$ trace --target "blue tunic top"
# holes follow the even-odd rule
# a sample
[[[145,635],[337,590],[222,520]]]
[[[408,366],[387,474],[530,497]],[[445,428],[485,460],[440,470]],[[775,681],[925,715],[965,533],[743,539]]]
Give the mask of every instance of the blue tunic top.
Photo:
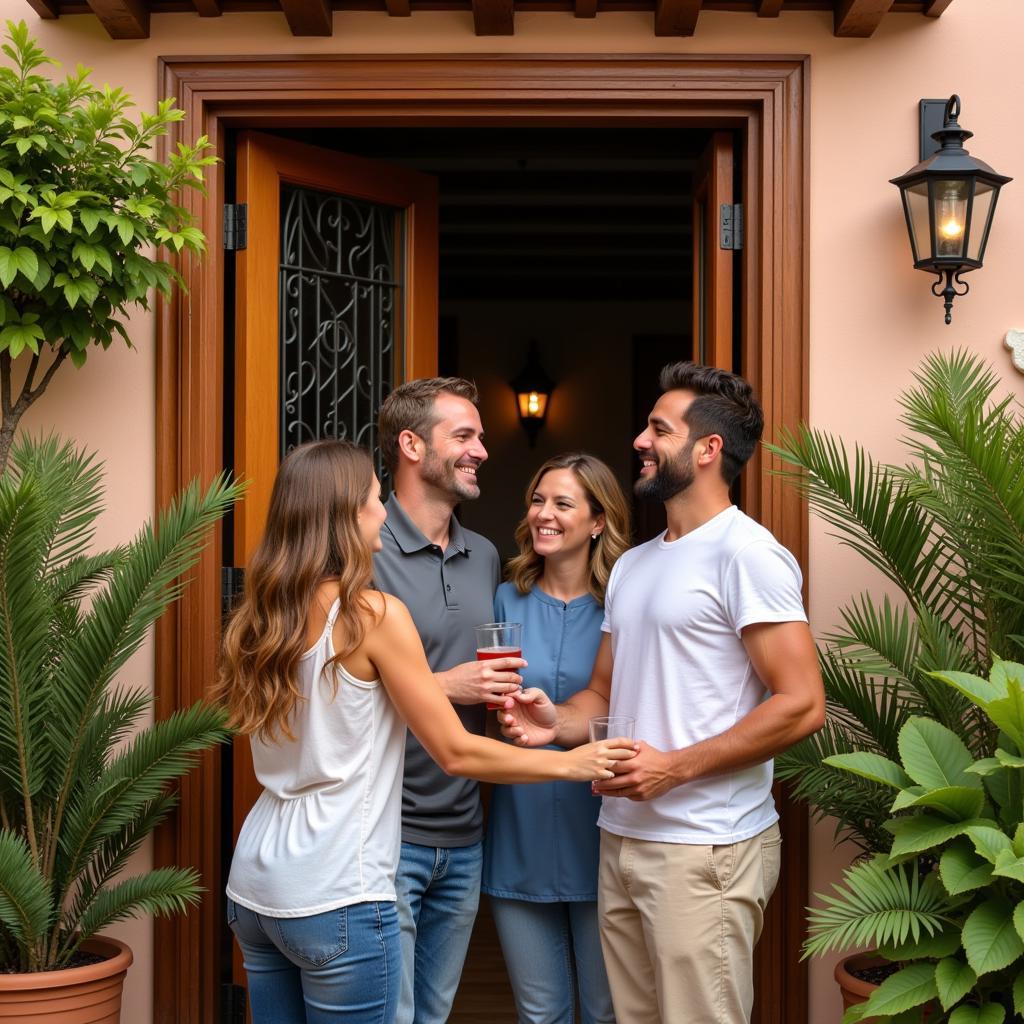
[[[496,897],[545,902],[596,900],[599,844],[596,822],[602,800],[592,795],[589,783],[551,782],[525,785],[496,785],[493,791],[484,850],[482,891]],[[524,687],[539,687],[556,703],[561,703],[587,686],[601,638],[602,608],[589,593],[566,604],[535,588],[524,596],[510,583],[502,583],[497,590],[494,607],[497,620],[523,623],[523,656],[530,664],[522,671]]]

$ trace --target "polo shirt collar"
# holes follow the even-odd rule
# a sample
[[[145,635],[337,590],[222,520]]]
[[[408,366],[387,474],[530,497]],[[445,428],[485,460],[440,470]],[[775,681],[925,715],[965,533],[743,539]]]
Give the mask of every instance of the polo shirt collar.
[[[399,547],[406,554],[411,554],[433,546],[404,510],[398,500],[396,494],[392,492],[385,504],[387,515],[385,526],[393,536]],[[454,514],[449,522],[449,549],[462,554],[467,554],[471,550],[467,545],[465,532]]]

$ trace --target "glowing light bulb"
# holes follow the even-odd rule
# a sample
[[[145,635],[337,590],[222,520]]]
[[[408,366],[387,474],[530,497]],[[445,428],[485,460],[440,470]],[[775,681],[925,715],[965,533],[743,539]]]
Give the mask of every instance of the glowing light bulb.
[[[540,411],[540,400],[537,392],[534,391],[529,393],[528,402],[528,414],[532,416],[538,415]]]
[[[935,213],[935,220],[937,227],[938,256],[958,256],[961,252],[966,221],[966,196],[961,186],[952,186],[944,189],[940,195]]]

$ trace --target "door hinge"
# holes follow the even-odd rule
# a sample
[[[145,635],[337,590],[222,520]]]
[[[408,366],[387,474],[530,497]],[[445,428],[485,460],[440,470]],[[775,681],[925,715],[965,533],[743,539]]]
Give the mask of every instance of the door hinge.
[[[245,1024],[247,999],[246,998],[246,990],[241,986],[227,983],[221,985],[221,1006],[220,1021],[224,1024]]]
[[[724,250],[742,250],[744,241],[744,216],[742,204],[722,204],[720,208],[720,248]]]
[[[221,595],[222,617],[227,617],[235,607],[244,590],[244,576],[245,570],[241,568],[222,566],[221,571]]]
[[[247,203],[239,204],[225,204],[223,208],[223,246],[226,251],[237,251],[247,249]]]

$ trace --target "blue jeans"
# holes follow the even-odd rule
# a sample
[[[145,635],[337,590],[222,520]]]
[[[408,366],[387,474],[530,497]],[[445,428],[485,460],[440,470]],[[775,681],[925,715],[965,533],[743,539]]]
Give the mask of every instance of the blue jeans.
[[[275,918],[258,914],[228,899],[228,921],[243,954],[253,1024],[326,1024],[343,1020],[348,1024],[394,1024],[397,1003],[400,948],[398,920],[394,902],[364,902],[307,917]]]
[[[578,981],[582,1024],[614,1024],[615,1018],[601,949],[596,901],[564,902],[539,902],[491,897],[491,908],[516,1002],[519,1024],[573,1024],[575,1017],[574,981]]]
[[[457,990],[478,907],[482,864],[482,843],[456,848],[437,848],[403,842],[396,881],[398,914],[401,929],[402,974],[397,1019],[398,1024],[446,1024]]]

